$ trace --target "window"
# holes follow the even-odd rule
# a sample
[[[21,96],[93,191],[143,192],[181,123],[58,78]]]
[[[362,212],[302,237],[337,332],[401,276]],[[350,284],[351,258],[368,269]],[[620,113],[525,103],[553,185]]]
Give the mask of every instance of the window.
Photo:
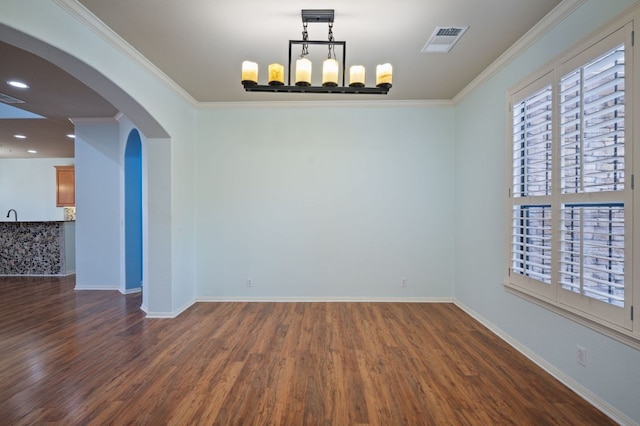
[[[633,195],[631,117],[631,93],[626,92],[634,83],[626,80],[632,75],[629,49],[632,45],[632,25],[628,24],[580,51],[565,56],[536,78],[510,92],[509,183],[508,275],[506,285],[549,306],[556,307],[628,335],[633,333],[633,236]]]

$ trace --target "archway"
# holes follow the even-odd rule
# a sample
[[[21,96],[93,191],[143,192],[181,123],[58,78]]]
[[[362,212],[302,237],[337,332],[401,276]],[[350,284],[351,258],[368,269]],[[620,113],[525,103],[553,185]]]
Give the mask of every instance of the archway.
[[[128,119],[139,132],[138,136],[144,135],[145,145],[145,161],[142,166],[143,182],[143,202],[144,206],[143,231],[144,251],[143,264],[145,287],[142,299],[142,309],[150,316],[169,316],[173,311],[171,261],[171,224],[163,212],[171,211],[171,186],[166,184],[166,170],[170,169],[172,156],[171,151],[172,140],[165,128],[136,99],[111,80],[107,76],[78,57],[67,52],[67,48],[72,51],[75,44],[61,36],[57,40],[63,47],[58,48],[46,42],[48,26],[38,25],[38,19],[30,20],[31,16],[26,5],[15,3],[16,14],[20,16],[20,10],[24,8],[27,19],[14,22],[9,26],[4,17],[0,17],[0,40],[32,53],[52,63],[76,78],[110,102]],[[120,276],[124,279],[125,269],[122,261]],[[26,28],[30,33],[21,32],[19,28]],[[53,12],[59,13],[55,6],[51,6]],[[147,205],[153,205],[155,209],[147,209]],[[39,37],[31,35],[34,30]]]
[[[125,291],[129,293],[142,289],[143,275],[143,265],[142,204],[142,151],[140,133],[135,129],[130,132],[126,142],[124,161],[124,193],[125,239]]]

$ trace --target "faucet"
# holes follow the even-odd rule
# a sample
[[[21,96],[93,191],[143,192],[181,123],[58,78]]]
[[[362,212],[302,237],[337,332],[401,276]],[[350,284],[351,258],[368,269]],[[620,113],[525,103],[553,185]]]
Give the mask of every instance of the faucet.
[[[16,210],[14,209],[10,209],[8,212],[6,217],[9,218],[12,211],[14,214],[15,219],[16,223],[18,221],[17,214]]]

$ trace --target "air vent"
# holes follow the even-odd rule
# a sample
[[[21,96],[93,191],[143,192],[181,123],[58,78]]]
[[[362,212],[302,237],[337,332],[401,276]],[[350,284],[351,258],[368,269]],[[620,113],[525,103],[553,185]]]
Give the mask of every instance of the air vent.
[[[25,103],[25,101],[18,99],[6,94],[0,92],[0,102],[2,102],[8,104],[20,104]]]
[[[427,53],[445,53],[449,52],[466,31],[469,26],[458,26],[454,27],[436,27],[430,38],[420,52]]]
[[[438,30],[436,35],[439,36],[450,36],[455,37],[459,35],[463,30],[462,28],[442,28]]]

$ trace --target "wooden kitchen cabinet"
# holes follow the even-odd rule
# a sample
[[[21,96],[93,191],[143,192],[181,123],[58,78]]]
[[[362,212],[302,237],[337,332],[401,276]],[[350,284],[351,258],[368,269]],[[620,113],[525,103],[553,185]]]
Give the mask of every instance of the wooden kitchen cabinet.
[[[75,206],[75,173],[74,166],[55,166],[56,170],[56,175],[57,207],[71,207]]]

